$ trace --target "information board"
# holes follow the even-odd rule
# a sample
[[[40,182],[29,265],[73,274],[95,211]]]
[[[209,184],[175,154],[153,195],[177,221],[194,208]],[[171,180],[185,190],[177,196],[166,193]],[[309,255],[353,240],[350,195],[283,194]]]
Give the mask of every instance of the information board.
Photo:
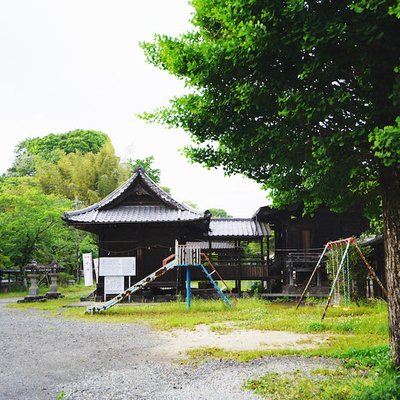
[[[136,257],[101,257],[99,260],[99,276],[136,276]]]
[[[83,266],[84,276],[85,286],[92,286],[93,284],[93,269],[92,254],[90,253],[84,253],[83,256]]]
[[[100,259],[97,258],[93,259],[93,261],[94,267],[96,279],[96,283],[98,283],[99,271],[99,260]]]
[[[124,291],[124,276],[105,276],[104,281],[104,291],[105,295],[108,294],[118,294]]]

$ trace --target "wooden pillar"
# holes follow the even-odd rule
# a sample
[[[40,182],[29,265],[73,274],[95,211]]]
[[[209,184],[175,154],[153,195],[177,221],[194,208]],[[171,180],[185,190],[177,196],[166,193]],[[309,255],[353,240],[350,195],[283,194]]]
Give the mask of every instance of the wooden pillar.
[[[236,279],[235,284],[237,291],[239,297],[241,294],[241,280],[237,280]]]

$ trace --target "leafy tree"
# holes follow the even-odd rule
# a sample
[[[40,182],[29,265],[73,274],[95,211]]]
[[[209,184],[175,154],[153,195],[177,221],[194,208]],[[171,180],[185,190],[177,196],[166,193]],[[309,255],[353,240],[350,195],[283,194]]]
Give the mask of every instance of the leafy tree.
[[[126,162],[129,168],[131,173],[134,173],[140,166],[145,170],[147,175],[157,184],[161,181],[161,173],[160,169],[153,167],[154,156],[149,156],[143,159],[128,159]],[[172,190],[168,187],[164,186],[160,186],[166,193],[170,194]]]
[[[196,203],[190,200],[185,200],[183,203],[195,210],[198,210],[199,207],[198,206]]]
[[[65,265],[71,257],[71,246],[74,246],[73,231],[64,225],[60,218],[61,213],[71,207],[69,200],[46,195],[31,181],[24,180],[19,183],[13,182],[9,184],[3,181],[0,187],[0,224],[2,228],[0,232],[0,254],[3,261],[1,267],[7,267],[14,266],[21,267],[35,259],[43,263],[55,261]]]
[[[53,261],[66,268],[67,273],[75,273],[76,265],[76,247],[78,243],[80,254],[84,252],[91,252],[95,254],[97,250],[93,235],[84,232],[80,232],[64,224],[60,217],[64,211],[72,208],[74,204],[71,200],[57,196],[44,194],[39,185],[33,177],[9,178],[3,177],[0,181],[0,268],[17,267],[22,267],[34,259],[43,264],[47,264]]]
[[[232,216],[228,214],[226,210],[218,208],[209,208],[209,210],[213,218],[231,218]]]
[[[22,141],[16,146],[14,163],[8,171],[8,175],[18,176],[31,175],[35,174],[35,160],[37,157],[54,162],[58,161],[63,154],[78,153],[84,154],[89,153],[98,153],[108,140],[108,136],[102,132],[90,130],[76,130],[65,133],[57,134],[52,133],[43,137],[29,138]]]
[[[271,195],[276,206],[303,200],[309,211],[325,203],[337,212],[357,203],[371,216],[383,212],[386,258],[386,271],[389,294],[390,343],[395,364],[400,365],[400,195],[400,22],[400,5],[399,1],[371,0],[318,1],[286,0],[192,0],[194,30],[178,37],[156,36],[153,43],[142,44],[149,62],[175,75],[193,89],[189,94],[172,100],[170,106],[153,113],[144,114],[144,118],[163,122],[174,127],[180,127],[189,132],[195,144],[186,150],[191,159],[209,167],[222,166],[228,174],[242,173],[271,189]]]
[[[47,194],[56,194],[67,198],[73,200],[78,197],[80,201],[87,205],[94,203],[103,198],[116,188],[119,184],[126,180],[128,176],[128,171],[126,167],[121,164],[109,139],[108,138],[98,153],[75,153],[63,154],[57,162],[53,162],[40,158],[36,159],[36,165],[37,171],[35,176],[43,190]]]
[[[147,175],[156,183],[160,183],[160,176],[161,172],[160,169],[153,167],[154,157],[150,156],[143,159],[129,159],[128,158],[127,163],[132,173],[136,171],[139,167],[141,167],[145,170]]]

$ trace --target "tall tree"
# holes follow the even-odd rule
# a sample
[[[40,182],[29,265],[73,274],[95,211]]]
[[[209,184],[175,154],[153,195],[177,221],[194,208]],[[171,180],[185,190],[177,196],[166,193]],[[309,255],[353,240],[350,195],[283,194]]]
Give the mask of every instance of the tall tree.
[[[55,162],[58,161],[63,154],[76,153],[86,154],[87,153],[98,153],[104,145],[108,139],[107,135],[99,131],[87,130],[82,130],[78,129],[70,132],[58,134],[49,134],[43,137],[28,138],[20,142],[15,149],[15,158],[12,166],[8,171],[8,175],[19,176],[33,175],[35,172],[35,159],[38,157],[42,159]]]
[[[139,167],[141,167],[145,170],[147,175],[156,183],[160,183],[160,176],[161,174],[160,169],[154,167],[153,164],[154,160],[154,156],[149,156],[143,159],[129,159],[128,158],[127,163],[132,173],[136,171]]]
[[[276,206],[302,200],[309,210],[325,204],[337,211],[359,203],[367,213],[383,213],[389,305],[390,340],[394,363],[400,365],[400,122],[399,114],[400,96],[400,2],[393,0],[330,1],[326,0],[192,0],[194,30],[178,37],[156,36],[152,43],[142,44],[149,62],[175,75],[193,89],[189,94],[172,100],[169,108],[146,114],[144,118],[163,122],[171,126],[180,127],[189,132],[195,144],[186,150],[190,158],[209,167],[222,165],[227,173],[243,173],[268,187]]]
[[[21,267],[35,259],[43,263],[48,263],[54,260],[67,267],[71,265],[71,256],[74,252],[75,242],[75,233],[70,228],[66,227],[60,218],[61,213],[71,207],[71,201],[52,195],[45,195],[31,179],[14,178],[14,180],[2,180],[0,187],[0,267]]]
[[[208,209],[211,214],[212,217],[215,218],[232,218],[232,216],[228,214],[229,213],[225,210],[220,208],[210,208]]]
[[[46,194],[54,194],[68,198],[73,200],[77,196],[82,203],[88,205],[98,201],[106,196],[120,184],[128,178],[128,169],[125,165],[121,164],[109,139],[108,139],[96,154],[89,152],[85,154],[78,152],[64,154],[55,162],[44,159],[40,157],[36,160],[36,178]]]

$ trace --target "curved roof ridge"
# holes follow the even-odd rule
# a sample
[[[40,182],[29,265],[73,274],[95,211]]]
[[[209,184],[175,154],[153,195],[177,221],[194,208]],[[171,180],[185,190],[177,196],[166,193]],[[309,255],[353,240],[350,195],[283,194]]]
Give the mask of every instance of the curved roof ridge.
[[[117,194],[122,194],[138,176],[138,171],[136,171],[129,179],[122,184],[100,201],[82,209],[66,212],[65,215],[72,216],[73,216],[86,213],[95,210],[99,210],[104,205],[108,204],[110,201],[106,202],[110,198],[115,198],[116,193]]]
[[[165,191],[159,186],[148,176],[143,168],[139,167],[137,171],[143,179],[155,193],[163,200],[171,205],[172,205],[183,211],[190,211],[199,214],[205,214],[200,211],[194,209],[184,204],[179,202],[172,198],[172,196]]]
[[[122,196],[140,177],[150,191],[154,194],[166,205],[182,211],[189,211],[200,216],[206,215],[208,211],[204,212],[194,209],[173,199],[170,195],[161,188],[148,176],[143,168],[139,167],[131,177],[108,195],[98,202],[85,208],[64,213],[65,216],[67,217],[85,214],[94,210],[99,211],[103,209],[117,200],[121,196]]]
[[[234,221],[253,220],[253,218],[247,217],[248,218],[244,217],[212,217],[211,219],[215,221]]]

